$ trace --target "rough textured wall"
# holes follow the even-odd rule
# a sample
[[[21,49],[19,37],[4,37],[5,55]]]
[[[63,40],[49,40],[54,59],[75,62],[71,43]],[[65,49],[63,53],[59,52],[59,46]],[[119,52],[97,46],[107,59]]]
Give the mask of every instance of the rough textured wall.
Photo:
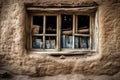
[[[103,74],[112,76],[118,73],[120,73],[120,0],[71,0],[51,0],[49,3],[49,0],[1,0],[0,3],[0,33],[1,31],[0,40],[1,38],[0,45],[0,51],[1,49],[0,56],[0,68],[8,70],[15,74],[19,74],[35,76],[50,76],[61,74],[71,74],[98,75],[103,75]],[[25,16],[26,12],[24,2],[27,3],[35,3],[39,2],[40,5],[64,4],[68,4],[70,5],[74,4],[79,5],[90,5],[93,3],[97,3],[99,6],[99,54],[91,57],[78,59],[65,59],[63,60],[54,58],[54,57],[48,55],[30,54],[29,53],[26,48],[26,43],[25,22]]]

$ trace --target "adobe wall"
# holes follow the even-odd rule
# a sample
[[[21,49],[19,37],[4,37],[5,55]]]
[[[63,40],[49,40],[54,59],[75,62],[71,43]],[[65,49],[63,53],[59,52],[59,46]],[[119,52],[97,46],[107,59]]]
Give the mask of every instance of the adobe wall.
[[[60,74],[71,74],[98,75],[108,75],[112,76],[120,72],[120,0],[49,0],[0,0],[0,50],[0,68],[8,70],[15,74],[29,75],[32,76],[52,76]],[[25,23],[26,9],[24,3],[37,3],[38,1],[40,5],[66,4],[70,5],[74,4],[79,5],[91,5],[95,3],[97,3],[99,8],[98,7],[99,13],[99,44],[98,49],[99,47],[99,53],[96,55],[89,57],[77,59],[65,59],[55,58],[49,55],[34,54],[30,54],[27,50],[26,45],[26,37],[27,39],[26,32]]]

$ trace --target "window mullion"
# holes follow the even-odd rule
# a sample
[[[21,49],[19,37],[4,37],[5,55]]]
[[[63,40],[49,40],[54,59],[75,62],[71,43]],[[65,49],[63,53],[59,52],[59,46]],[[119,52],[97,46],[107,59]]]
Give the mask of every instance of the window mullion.
[[[93,19],[91,15],[90,17],[90,31],[89,44],[89,49],[92,49],[92,45],[91,47],[93,41],[92,36],[93,38],[93,33],[92,30],[93,32],[93,28],[92,25],[93,27],[92,21],[93,23]]]
[[[45,37],[46,25],[46,16],[43,16],[43,20],[44,18],[43,23],[43,49],[45,49]]]
[[[75,46],[75,30],[76,24],[75,26],[76,19],[75,18],[75,14],[73,14],[73,46],[72,47],[74,50]]]
[[[31,36],[32,35],[31,37],[30,35],[30,45],[30,49],[32,49],[32,43],[33,45],[32,41],[32,37],[33,37],[32,33],[33,20],[33,16],[32,15],[30,21],[31,19],[30,29],[30,34]]]
[[[57,50],[60,51],[61,49],[61,15],[58,15],[57,18]]]

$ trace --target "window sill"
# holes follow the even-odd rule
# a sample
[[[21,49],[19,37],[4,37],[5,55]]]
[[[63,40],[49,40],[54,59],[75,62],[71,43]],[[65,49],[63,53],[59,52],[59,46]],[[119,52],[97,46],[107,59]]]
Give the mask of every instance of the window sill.
[[[54,49],[52,50],[43,51],[35,50],[28,51],[30,52],[28,53],[32,53],[45,55],[46,54],[55,56],[53,55],[57,56],[62,55],[82,55],[90,53],[96,53],[96,51],[94,50],[84,50],[86,49],[82,50],[78,49],[73,50],[71,49],[72,50],[64,49],[61,51],[55,51]]]

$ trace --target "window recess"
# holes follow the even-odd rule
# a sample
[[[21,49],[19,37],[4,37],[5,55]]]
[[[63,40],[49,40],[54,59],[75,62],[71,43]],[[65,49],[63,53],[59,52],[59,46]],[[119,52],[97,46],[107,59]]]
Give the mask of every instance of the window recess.
[[[96,38],[95,35],[96,31],[95,24],[95,7],[91,7],[83,8],[85,7],[79,8],[43,8],[45,9],[41,8],[29,7],[31,8],[27,8],[28,12],[30,12],[30,43],[30,50],[32,50],[40,52],[51,52],[51,51],[56,53],[64,52],[66,53],[70,51],[71,52],[83,52],[87,53],[91,51],[91,52],[95,51],[95,43],[96,45],[95,38]]]

